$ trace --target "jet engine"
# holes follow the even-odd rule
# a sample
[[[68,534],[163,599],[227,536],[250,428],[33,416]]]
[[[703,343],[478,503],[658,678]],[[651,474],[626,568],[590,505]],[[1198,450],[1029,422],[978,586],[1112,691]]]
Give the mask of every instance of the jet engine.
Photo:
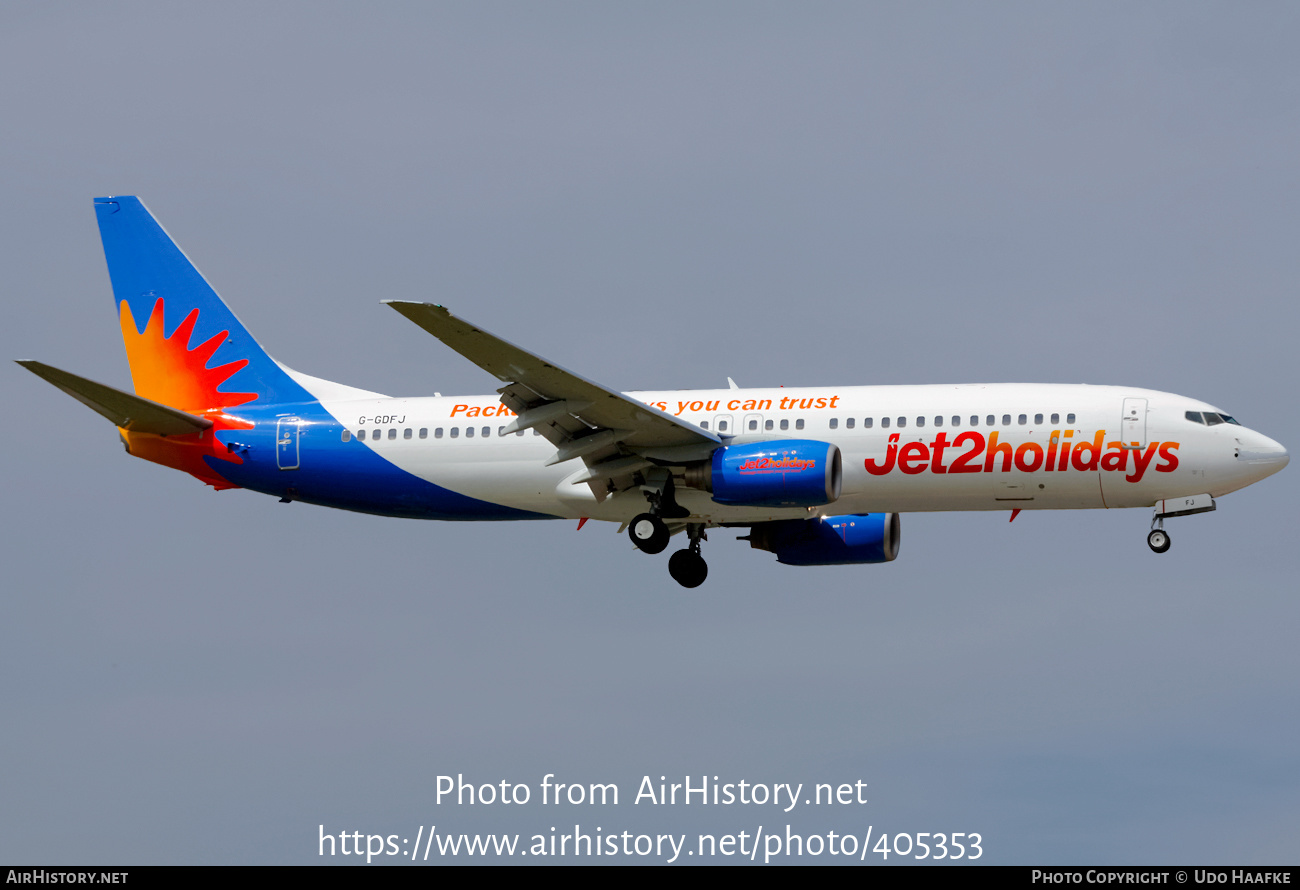
[[[835,501],[841,493],[842,471],[840,451],[834,444],[810,440],[785,439],[720,447],[715,450],[710,461],[686,467],[685,485],[712,493],[714,502],[734,506],[789,507],[822,506]]]
[[[781,563],[800,566],[866,564],[892,561],[897,557],[901,536],[899,515],[895,513],[874,513],[827,516],[814,519],[781,520],[755,524],[747,538],[753,548],[775,553]]]

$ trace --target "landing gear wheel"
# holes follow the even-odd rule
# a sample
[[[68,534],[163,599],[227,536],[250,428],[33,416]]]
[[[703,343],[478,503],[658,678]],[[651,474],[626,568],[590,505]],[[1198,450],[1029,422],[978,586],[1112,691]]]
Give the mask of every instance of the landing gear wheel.
[[[1169,535],[1162,529],[1154,529],[1149,533],[1147,541],[1151,550],[1156,553],[1165,553],[1170,549],[1171,543]]]
[[[698,553],[688,549],[683,549],[674,553],[670,558],[669,567],[670,574],[682,587],[693,588],[700,586],[705,580],[708,572],[707,563]]]
[[[630,524],[628,530],[629,537],[637,548],[646,553],[655,554],[662,552],[669,543],[670,533],[666,525],[657,517],[649,513],[643,513],[635,517]]]

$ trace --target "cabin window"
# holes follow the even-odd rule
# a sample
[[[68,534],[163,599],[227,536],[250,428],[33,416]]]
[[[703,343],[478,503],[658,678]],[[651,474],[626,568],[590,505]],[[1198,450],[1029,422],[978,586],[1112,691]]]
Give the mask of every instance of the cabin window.
[[[1075,424],[1076,420],[1076,415],[1072,413],[1067,415],[1067,421],[1066,419],[1067,424],[1071,425]]]
[[[534,427],[532,431],[534,436],[539,436],[541,435],[539,430],[535,427]]]
[[[863,429],[869,429],[873,427],[874,419],[869,417],[864,419],[863,424]]]
[[[411,439],[413,436],[413,430],[410,428],[405,428],[403,434],[403,439]]]
[[[925,416],[918,416],[916,419],[916,425],[919,429],[925,427],[926,421]]]
[[[1005,413],[1002,417],[1002,426],[1009,426],[1011,423],[1011,415]]]
[[[765,430],[770,431],[774,429],[774,421],[769,419],[765,421]]]
[[[527,431],[525,430],[519,430],[514,434],[518,437],[521,437],[525,435]]]
[[[831,418],[829,422],[829,428],[833,430],[838,428],[838,418]]]
[[[1018,425],[1026,425],[1028,420],[1027,415],[1021,413],[1018,417]]]
[[[481,436],[485,438],[490,437],[490,427],[485,426],[481,428]]]
[[[853,429],[855,426],[855,418],[846,418],[846,429]]]
[[[397,430],[394,428],[390,428],[388,431],[388,439],[395,440],[397,436]]]
[[[728,432],[728,422],[725,420],[719,420],[718,423],[718,432]]]
[[[901,429],[906,427],[906,417],[901,416],[897,418],[897,427]]]
[[[450,430],[450,438],[457,438],[459,435],[459,427],[452,427]]]
[[[789,423],[788,419],[782,419],[780,422],[780,430],[789,430]]]
[[[419,431],[419,439],[428,439],[428,428],[421,428]]]
[[[443,428],[435,428],[434,435],[435,439],[439,439],[443,438],[443,434],[444,432]]]
[[[1034,421],[1035,425],[1039,425],[1043,424],[1044,420],[1044,415],[1040,413],[1035,415]]]
[[[943,416],[935,416],[934,419],[934,427],[943,427]]]
[[[351,432],[345,428],[342,432],[342,441],[346,443],[351,440]]]
[[[804,419],[801,418],[796,420],[795,426],[798,431],[804,429]]]
[[[472,427],[467,427],[464,435],[468,438],[474,437],[475,433],[475,429]]]
[[[758,419],[750,419],[748,422],[748,429],[751,431],[757,431],[758,427]]]
[[[992,426],[996,425],[996,417],[993,415],[986,415],[986,426]]]
[[[883,417],[882,420],[881,426],[886,429],[891,426],[891,419],[887,417]]]
[[[707,421],[703,421],[699,424],[701,428],[707,430],[709,429],[709,422]]]
[[[1060,417],[1059,413],[1053,413],[1051,416],[1051,421],[1050,421],[1053,426],[1057,425],[1060,421]]]
[[[959,427],[961,420],[960,416],[955,415],[951,417],[951,426],[955,427]]]

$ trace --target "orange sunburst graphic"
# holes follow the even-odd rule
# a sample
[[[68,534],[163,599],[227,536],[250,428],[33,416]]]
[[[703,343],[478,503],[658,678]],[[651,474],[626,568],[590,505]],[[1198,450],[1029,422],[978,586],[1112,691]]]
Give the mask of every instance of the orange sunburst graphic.
[[[230,453],[215,436],[222,430],[254,428],[252,423],[229,415],[224,410],[255,400],[257,393],[222,392],[217,388],[249,363],[246,358],[208,369],[207,363],[229,334],[225,329],[192,349],[188,345],[199,315],[199,309],[193,309],[169,337],[164,336],[164,299],[158,297],[143,333],[139,332],[128,301],[121,301],[120,324],[136,393],[142,397],[213,420],[214,426],[200,433],[170,436],[122,430],[132,455],[187,472],[218,489],[236,487],[213,470],[203,458],[210,457],[233,463],[242,463],[242,458]]]

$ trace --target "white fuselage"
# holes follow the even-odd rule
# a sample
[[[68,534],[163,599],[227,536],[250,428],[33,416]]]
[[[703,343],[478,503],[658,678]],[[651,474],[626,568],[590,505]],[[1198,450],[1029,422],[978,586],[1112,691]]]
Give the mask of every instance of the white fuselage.
[[[964,384],[944,385],[825,387],[628,393],[630,397],[720,435],[728,445],[790,438],[835,443],[843,457],[842,497],[817,508],[728,507],[715,503],[707,492],[678,486],[676,496],[696,521],[715,524],[850,513],[1147,507],[1162,499],[1206,493],[1219,497],[1279,471],[1288,460],[1284,447],[1260,434],[1230,421],[1211,425],[1187,419],[1187,412],[1219,412],[1211,405],[1177,395],[1127,387],[1047,384]],[[546,467],[556,448],[534,432],[500,435],[512,416],[492,394],[483,396],[323,401],[323,407],[343,424],[345,432],[406,472],[470,497],[536,513],[624,522],[645,509],[646,499],[635,487],[598,501],[588,485],[569,482],[586,468],[577,459]]]

